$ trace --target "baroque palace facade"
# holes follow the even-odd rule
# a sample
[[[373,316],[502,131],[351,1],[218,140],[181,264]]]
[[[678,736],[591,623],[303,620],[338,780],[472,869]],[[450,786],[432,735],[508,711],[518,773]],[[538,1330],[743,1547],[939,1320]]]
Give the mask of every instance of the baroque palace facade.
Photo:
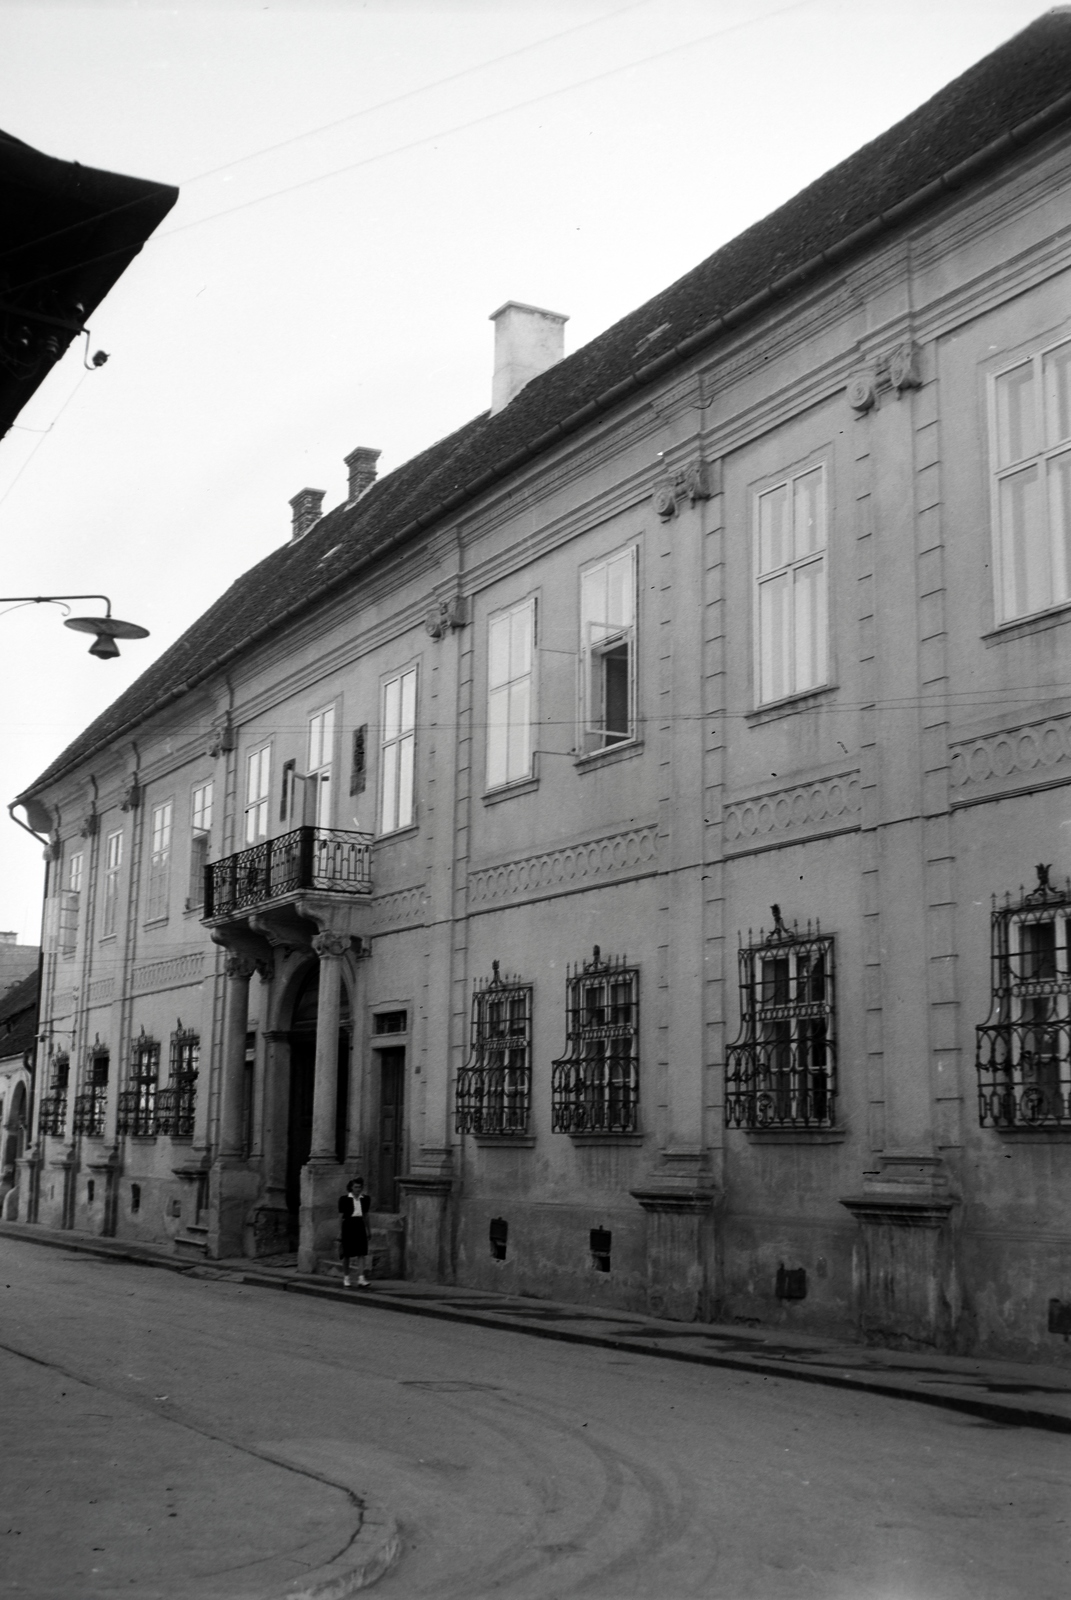
[[[50,842],[33,1130],[7,1212],[37,1225],[166,1242],[192,1258],[296,1252],[305,1271],[334,1256],[336,1195],[358,1170],[373,1190],[377,1271],[692,1317],[754,1318],[958,1349],[1064,1357],[1071,1324],[1071,973],[1068,965],[1071,745],[1071,12],[1048,13],[913,114],[586,347],[561,360],[563,317],[512,302],[498,311],[492,409],[378,482],[373,449],[352,452],[347,502],[323,514],[319,490],[296,495],[292,539],[245,575],[19,798],[30,824]]]

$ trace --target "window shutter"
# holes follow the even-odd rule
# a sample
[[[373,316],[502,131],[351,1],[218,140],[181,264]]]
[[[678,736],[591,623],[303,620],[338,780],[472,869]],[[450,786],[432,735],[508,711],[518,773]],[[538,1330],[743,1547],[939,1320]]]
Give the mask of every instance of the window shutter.
[[[366,786],[366,767],[367,725],[363,725],[353,731],[350,795],[358,795],[364,793]]]

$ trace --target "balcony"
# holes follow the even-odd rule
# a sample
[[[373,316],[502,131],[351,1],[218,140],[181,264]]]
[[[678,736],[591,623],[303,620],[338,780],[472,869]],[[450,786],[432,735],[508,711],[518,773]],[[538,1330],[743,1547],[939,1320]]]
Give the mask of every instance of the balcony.
[[[205,868],[204,922],[238,919],[244,914],[303,892],[350,897],[367,897],[372,893],[371,856],[372,835],[339,829],[304,826],[276,838],[264,840]]]

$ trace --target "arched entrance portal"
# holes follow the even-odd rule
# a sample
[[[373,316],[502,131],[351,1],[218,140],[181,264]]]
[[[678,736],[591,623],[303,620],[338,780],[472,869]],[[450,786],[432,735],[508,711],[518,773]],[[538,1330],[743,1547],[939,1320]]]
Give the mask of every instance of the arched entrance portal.
[[[296,1246],[300,1201],[301,1170],[309,1158],[312,1143],[316,1042],[318,1017],[320,968],[318,962],[313,964],[295,998],[290,1029],[290,1078],[286,1177],[286,1202],[291,1221],[291,1235]],[[351,1025],[349,998],[343,981],[340,1004],[337,1060],[338,1066],[335,1111],[335,1154],[340,1163],[345,1159],[348,1127]]]

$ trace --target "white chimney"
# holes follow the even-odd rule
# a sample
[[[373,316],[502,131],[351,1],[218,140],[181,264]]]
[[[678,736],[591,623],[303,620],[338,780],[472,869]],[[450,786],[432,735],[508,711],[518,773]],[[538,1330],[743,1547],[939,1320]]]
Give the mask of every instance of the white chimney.
[[[502,305],[489,319],[495,324],[495,353],[491,415],[497,414],[531,381],[561,360],[564,353],[564,326],[568,316],[522,303],[510,301]]]

